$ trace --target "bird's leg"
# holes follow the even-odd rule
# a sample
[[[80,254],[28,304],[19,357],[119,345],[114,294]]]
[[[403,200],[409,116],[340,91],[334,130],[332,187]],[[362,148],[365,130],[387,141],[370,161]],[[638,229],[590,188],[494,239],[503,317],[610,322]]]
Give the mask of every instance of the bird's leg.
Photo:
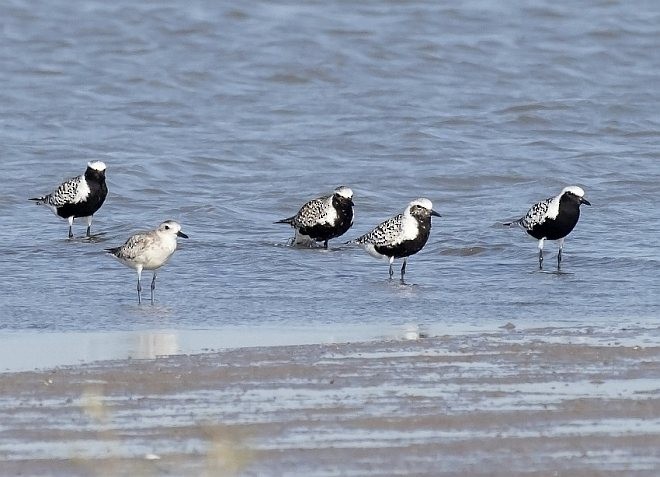
[[[153,306],[154,302],[155,283],[156,281],[156,272],[154,271],[152,280],[151,285],[151,303]]]
[[[401,283],[404,283],[404,277],[406,269],[407,259],[407,257],[405,257],[401,268]]]
[[[540,271],[542,269],[543,257],[543,252],[544,238],[540,239],[538,244],[539,252],[539,267]]]
[[[390,257],[389,262],[389,279],[392,280],[393,276],[393,270],[392,265],[394,258],[395,257]]]
[[[328,247],[328,240],[325,240],[324,243],[324,249],[326,249],[327,251]]]
[[[559,249],[557,259],[557,266],[559,270],[561,266],[562,256],[562,252],[564,240],[562,237],[560,240],[559,238]]]
[[[74,219],[74,217],[72,216],[68,218],[69,228],[68,235],[69,239],[73,238],[72,226]]]
[[[139,267],[137,271],[138,277],[137,283],[138,303],[139,304],[141,304],[141,293],[142,289],[141,284],[141,270]]]
[[[91,232],[92,216],[88,216],[87,219],[87,225],[86,236],[89,237],[91,236]]]

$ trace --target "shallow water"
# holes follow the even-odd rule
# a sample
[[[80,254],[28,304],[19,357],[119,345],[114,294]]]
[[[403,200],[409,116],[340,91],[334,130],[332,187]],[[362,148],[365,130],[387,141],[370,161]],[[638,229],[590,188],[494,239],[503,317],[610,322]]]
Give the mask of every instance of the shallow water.
[[[64,364],[45,342],[77,350],[67,361],[98,359],[96,338],[108,332],[101,357],[124,357],[139,353],[122,341],[137,342],[143,334],[174,333],[177,353],[254,344],[260,335],[273,344],[369,339],[395,335],[410,325],[439,335],[449,330],[494,329],[510,321],[519,326],[596,326],[617,331],[632,327],[658,341],[659,316],[657,239],[660,233],[659,182],[660,7],[654,2],[641,2],[632,9],[620,2],[513,2],[504,6],[477,0],[454,5],[420,2],[373,2],[353,7],[341,2],[286,3],[180,2],[32,2],[13,0],[0,7],[4,48],[0,49],[3,158],[0,167],[0,212],[4,233],[0,246],[1,370]],[[426,248],[408,262],[407,287],[387,280],[387,265],[335,239],[329,251],[287,248],[291,230],[272,221],[294,214],[303,202],[342,183],[355,190],[356,220],[345,240],[363,233],[419,196],[429,197],[440,214]],[[555,194],[566,184],[583,185],[593,206],[584,208],[580,222],[565,244],[564,274],[537,272],[536,243],[519,230],[500,227],[500,223],[522,215],[533,202]],[[66,240],[66,223],[26,200],[83,171],[87,160],[105,160],[110,194],[93,225],[95,240]],[[189,237],[159,275],[156,306],[136,305],[135,273],[105,256],[102,248],[120,244],[134,231],[154,227],[167,218],[178,220]],[[546,263],[552,272],[556,249],[549,243]]]

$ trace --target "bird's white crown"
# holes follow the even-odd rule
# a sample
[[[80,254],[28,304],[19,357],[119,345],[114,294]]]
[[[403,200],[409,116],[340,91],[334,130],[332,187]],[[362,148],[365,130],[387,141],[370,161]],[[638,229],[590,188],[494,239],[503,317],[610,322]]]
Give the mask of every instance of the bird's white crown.
[[[411,204],[408,205],[408,210],[412,207],[416,205],[420,206],[428,210],[432,210],[432,203],[429,199],[423,198],[419,198],[409,203]]]
[[[581,187],[577,186],[567,186],[562,190],[560,195],[562,195],[567,192],[569,192],[577,196],[578,197],[584,197],[585,193],[585,192]]]
[[[91,161],[86,165],[90,168],[100,172],[104,171],[106,169],[106,165],[104,162],[100,161]]]
[[[348,199],[352,199],[353,195],[353,190],[348,187],[344,186],[340,186],[335,189],[334,192],[338,195],[344,198]]]

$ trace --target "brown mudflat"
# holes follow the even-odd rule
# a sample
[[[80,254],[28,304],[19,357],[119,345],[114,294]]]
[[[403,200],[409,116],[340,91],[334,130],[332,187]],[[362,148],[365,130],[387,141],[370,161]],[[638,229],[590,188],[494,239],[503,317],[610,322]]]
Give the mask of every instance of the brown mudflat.
[[[575,476],[657,476],[660,469],[660,347],[634,336],[612,342],[588,329],[542,329],[519,331],[506,326],[501,332],[350,344],[250,348],[190,356],[106,362],[41,372],[0,374],[0,475],[289,475],[322,476],[338,475]]]

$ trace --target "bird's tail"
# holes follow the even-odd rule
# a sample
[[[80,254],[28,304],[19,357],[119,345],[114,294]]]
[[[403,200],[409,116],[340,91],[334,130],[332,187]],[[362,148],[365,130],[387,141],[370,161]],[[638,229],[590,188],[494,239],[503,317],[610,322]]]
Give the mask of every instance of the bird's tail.
[[[364,236],[360,236],[360,237],[344,242],[344,245],[358,245],[362,244],[362,241]]]
[[[293,225],[293,221],[294,223],[295,216],[294,216],[274,222],[276,224],[282,223],[284,224]]]
[[[118,253],[121,248],[122,247],[113,247],[115,248],[111,248],[103,249],[108,253],[117,256]]]
[[[48,196],[41,196],[43,197],[36,198],[32,198],[28,199],[28,200],[37,202],[36,203],[36,205],[40,205],[44,204],[48,200]]]
[[[502,224],[502,225],[507,227],[516,226],[520,226],[521,224],[522,218],[511,222],[505,223]]]

